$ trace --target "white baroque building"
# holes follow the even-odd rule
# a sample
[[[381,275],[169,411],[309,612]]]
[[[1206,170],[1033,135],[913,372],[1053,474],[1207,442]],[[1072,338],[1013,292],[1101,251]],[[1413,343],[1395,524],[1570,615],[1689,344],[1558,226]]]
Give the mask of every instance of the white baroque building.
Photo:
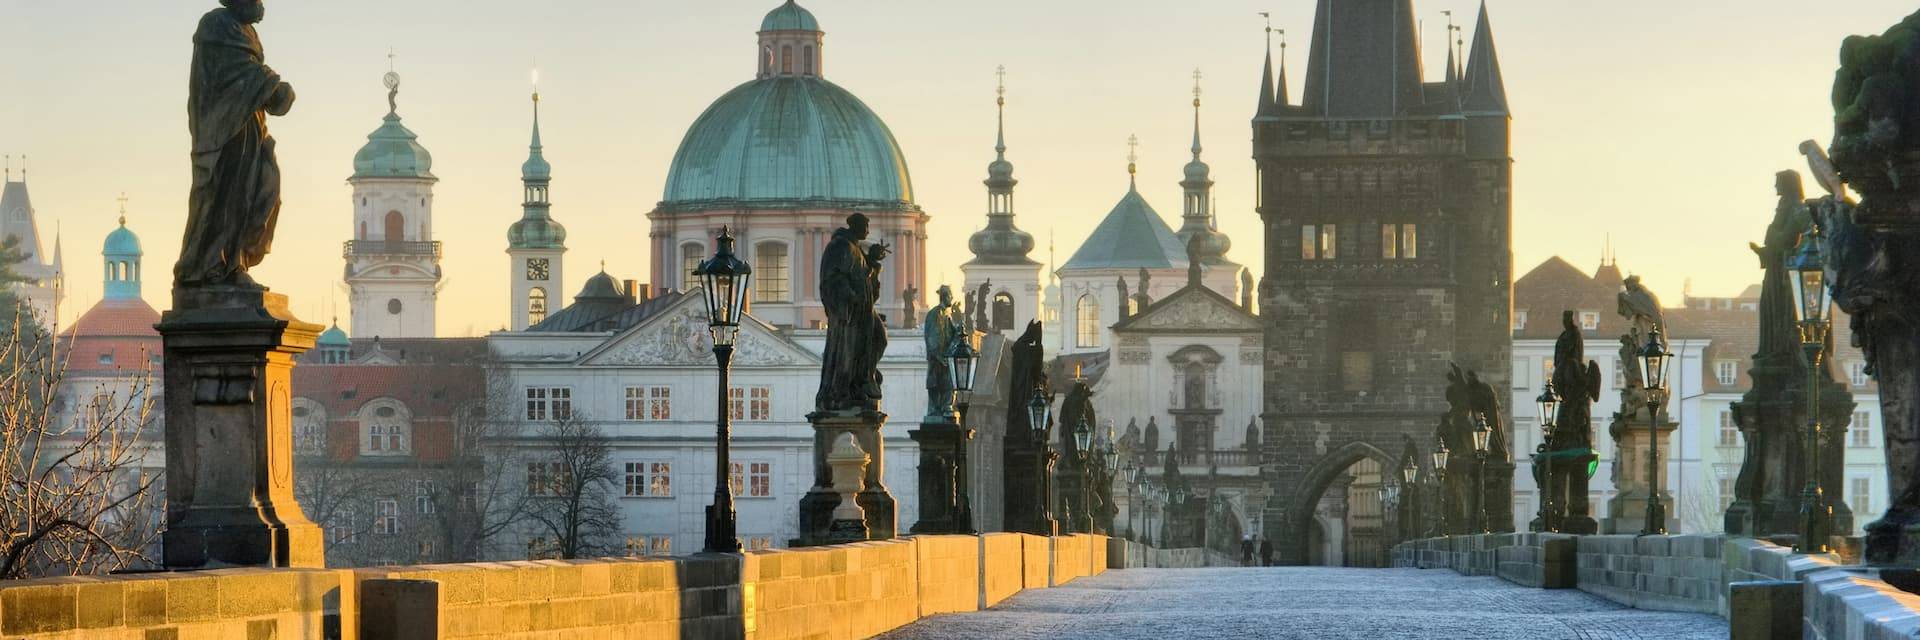
[[[385,78],[389,93],[390,111],[354,157],[354,173],[347,179],[353,190],[353,239],[344,244],[345,280],[350,290],[351,332],[362,338],[423,338],[436,336],[437,293],[441,280],[441,244],[432,237],[433,186],[439,179],[431,173],[432,157],[397,115],[398,74],[389,72]]]

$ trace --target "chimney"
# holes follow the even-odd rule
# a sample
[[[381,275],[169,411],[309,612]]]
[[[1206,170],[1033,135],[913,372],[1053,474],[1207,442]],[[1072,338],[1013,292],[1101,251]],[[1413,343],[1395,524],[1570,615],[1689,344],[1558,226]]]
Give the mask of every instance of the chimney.
[[[635,292],[636,302],[644,302],[650,300],[653,296],[652,288],[650,284],[638,284]]]
[[[633,279],[623,280],[624,296],[631,302],[637,302],[641,300],[638,297],[638,281]]]

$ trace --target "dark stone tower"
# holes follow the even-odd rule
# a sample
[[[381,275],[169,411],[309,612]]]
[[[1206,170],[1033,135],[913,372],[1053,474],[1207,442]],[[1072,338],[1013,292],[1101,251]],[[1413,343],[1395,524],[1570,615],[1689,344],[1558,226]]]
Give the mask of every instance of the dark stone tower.
[[[1284,564],[1307,562],[1309,533],[1321,495],[1360,460],[1371,459],[1392,471],[1405,437],[1412,437],[1423,454],[1430,450],[1443,412],[1449,362],[1474,371],[1497,391],[1507,389],[1511,378],[1511,203],[1510,113],[1487,15],[1483,6],[1465,69],[1455,67],[1450,49],[1445,82],[1425,83],[1411,0],[1319,0],[1302,105],[1291,105],[1284,83],[1270,92],[1271,77],[1262,77],[1262,100],[1252,124],[1259,183],[1258,209],[1266,231],[1266,268],[1259,295],[1266,332],[1262,462],[1273,496],[1263,513],[1264,535],[1275,541]],[[1511,454],[1496,450],[1489,458],[1489,511],[1494,530],[1511,530]]]

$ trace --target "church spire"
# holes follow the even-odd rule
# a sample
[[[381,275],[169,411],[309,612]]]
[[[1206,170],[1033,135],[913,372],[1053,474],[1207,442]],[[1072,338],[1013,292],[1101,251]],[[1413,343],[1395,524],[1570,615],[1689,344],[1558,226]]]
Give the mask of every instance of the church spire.
[[[532,109],[532,123],[528,157],[522,166],[523,198],[523,217],[509,228],[510,249],[564,248],[566,234],[564,227],[552,219],[550,209],[551,166],[545,158],[540,128],[539,110],[541,97],[538,87],[538,69],[532,72],[533,91],[531,95]]]
[[[1290,93],[1288,88],[1287,65],[1287,49],[1288,45],[1284,30],[1277,30],[1280,37],[1280,60],[1277,83],[1274,98],[1275,111],[1277,113],[1291,107]]]
[[[1210,177],[1210,167],[1201,159],[1202,149],[1200,134],[1200,116],[1203,73],[1197,69],[1193,72],[1194,85],[1193,89],[1194,127],[1191,161],[1184,167],[1184,176],[1180,184],[1184,193],[1182,223],[1178,235],[1193,259],[1205,263],[1217,262],[1230,246],[1228,239],[1213,228],[1211,189],[1215,184]]]
[[[1486,5],[1482,1],[1476,28],[1476,34],[1465,72],[1465,81],[1467,88],[1463,109],[1468,112],[1502,115],[1509,113],[1503,76],[1497,56]]]
[[[997,80],[995,105],[997,114],[995,158],[988,166],[988,178],[982,183],[987,187],[989,199],[987,227],[970,236],[969,247],[976,259],[968,264],[978,263],[1035,265],[1028,256],[1035,245],[1032,236],[1014,226],[1013,190],[1018,181],[1013,176],[1014,166],[1006,159],[1005,124],[1006,69],[1000,65],[995,72]]]
[[[1259,12],[1267,22],[1265,29],[1266,37],[1266,50],[1259,92],[1257,99],[1256,118],[1269,117],[1275,114],[1276,108],[1276,98],[1273,78],[1274,74],[1272,43],[1273,30],[1269,12]]]
[[[1129,175],[1129,192],[1137,191],[1137,184],[1136,180],[1137,172],[1137,155],[1138,139],[1136,134],[1130,134],[1127,145],[1129,146],[1128,157],[1127,171]]]

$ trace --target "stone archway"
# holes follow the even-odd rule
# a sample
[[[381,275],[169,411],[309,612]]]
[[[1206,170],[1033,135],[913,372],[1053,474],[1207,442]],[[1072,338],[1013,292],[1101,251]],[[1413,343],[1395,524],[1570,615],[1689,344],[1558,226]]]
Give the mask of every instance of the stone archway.
[[[1343,445],[1320,457],[1306,472],[1291,494],[1276,494],[1272,500],[1283,506],[1284,517],[1279,529],[1280,534],[1274,538],[1277,564],[1298,565],[1308,562],[1314,535],[1316,506],[1331,484],[1355,464],[1369,458],[1390,469],[1395,463],[1395,458],[1379,448],[1366,442],[1355,441]]]

